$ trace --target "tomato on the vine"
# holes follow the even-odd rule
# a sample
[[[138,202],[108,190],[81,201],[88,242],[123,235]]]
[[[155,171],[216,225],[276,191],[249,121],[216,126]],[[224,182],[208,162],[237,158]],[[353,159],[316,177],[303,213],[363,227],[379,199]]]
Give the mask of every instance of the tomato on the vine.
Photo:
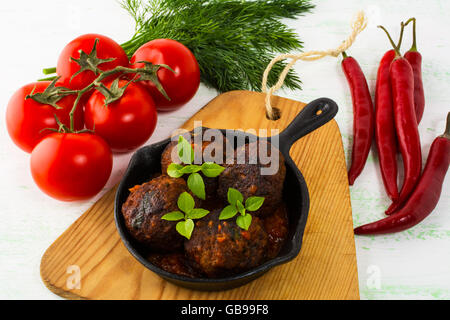
[[[56,69],[57,75],[61,77],[59,80],[65,86],[72,89],[78,90],[82,89],[91,83],[97,77],[96,73],[100,70],[104,71],[112,69],[118,66],[128,66],[129,62],[127,55],[121,46],[116,42],[110,38],[99,34],[86,34],[76,38],[66,45],[59,56]],[[72,59],[78,60],[81,56],[80,62],[83,67],[82,71],[80,72],[81,65]],[[96,39],[99,40],[95,47]]]
[[[23,150],[30,153],[39,141],[44,137],[53,132],[45,129],[49,128],[58,129],[58,125],[55,119],[55,114],[63,124],[70,125],[69,115],[77,95],[67,95],[55,103],[61,109],[58,109],[51,105],[39,103],[31,98],[24,99],[32,93],[43,93],[50,85],[51,81],[42,81],[25,85],[14,93],[7,106],[6,117],[7,128],[10,136],[14,143]],[[76,109],[74,116],[74,130],[80,130],[84,127],[83,110],[83,106],[79,105]],[[57,82],[56,87],[60,86]]]
[[[104,138],[114,152],[128,152],[138,147],[147,141],[152,134],[156,126],[157,116],[155,105],[151,96],[147,90],[138,83],[130,82],[127,80],[116,80],[117,90],[126,90],[116,94],[122,94],[120,98],[106,105],[104,92],[96,91],[93,93],[87,102],[85,110],[85,122],[87,128],[96,131],[94,132]],[[111,92],[113,83],[110,82],[105,85]]]
[[[139,47],[130,60],[131,68],[140,68],[144,65],[139,61],[147,61],[156,64],[166,64],[176,72],[163,68],[158,69],[157,75],[162,86],[170,99],[169,100],[163,96],[152,82],[148,81],[141,81],[148,89],[155,101],[157,109],[161,111],[168,111],[177,109],[186,103],[194,96],[198,89],[200,82],[200,71],[198,63],[192,52],[184,45],[174,40],[168,39],[155,39]]]
[[[56,199],[64,201],[69,201],[82,200],[90,198],[97,194],[105,185],[111,173],[113,163],[113,159],[111,151],[106,142],[99,136],[89,133],[68,133],[59,132],[48,135],[32,150],[30,162],[32,177],[40,189],[48,195]]]

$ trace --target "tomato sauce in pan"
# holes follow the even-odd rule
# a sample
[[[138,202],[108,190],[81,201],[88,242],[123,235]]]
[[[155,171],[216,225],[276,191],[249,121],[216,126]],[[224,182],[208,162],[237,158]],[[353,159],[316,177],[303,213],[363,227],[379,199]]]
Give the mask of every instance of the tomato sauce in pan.
[[[270,259],[274,258],[278,255],[282,248],[284,244],[288,234],[288,221],[287,212],[285,206],[281,205],[277,211],[263,219],[264,227],[268,235],[269,242],[268,244],[267,257]]]

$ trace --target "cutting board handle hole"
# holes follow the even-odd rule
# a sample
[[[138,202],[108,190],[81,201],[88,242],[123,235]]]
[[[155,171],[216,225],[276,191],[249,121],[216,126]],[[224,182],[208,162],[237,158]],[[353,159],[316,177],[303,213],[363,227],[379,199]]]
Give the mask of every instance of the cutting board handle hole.
[[[281,113],[280,109],[279,109],[275,107],[272,108],[273,112],[273,115],[271,119],[269,115],[266,110],[266,119],[270,120],[271,121],[275,121],[280,119],[281,117]]]

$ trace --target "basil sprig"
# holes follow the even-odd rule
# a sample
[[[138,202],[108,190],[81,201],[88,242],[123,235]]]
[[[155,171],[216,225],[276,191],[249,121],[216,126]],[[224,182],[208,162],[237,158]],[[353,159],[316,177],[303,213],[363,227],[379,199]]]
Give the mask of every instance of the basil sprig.
[[[160,218],[169,221],[179,221],[176,225],[176,229],[180,234],[188,239],[190,239],[192,233],[194,228],[194,219],[200,219],[207,215],[209,212],[208,210],[200,208],[195,208],[195,202],[193,197],[187,192],[180,193],[177,203],[179,210],[170,212]]]
[[[232,218],[239,212],[240,214],[236,219],[236,224],[241,228],[247,230],[251,226],[252,216],[248,212],[256,211],[263,205],[264,201],[264,197],[255,196],[247,198],[244,206],[244,198],[242,194],[238,190],[233,188],[228,188],[227,198],[229,205],[224,208],[221,212],[219,216],[219,220],[224,220]]]
[[[205,185],[202,176],[198,173],[201,172],[207,177],[214,178],[221,174],[225,168],[212,162],[206,162],[201,165],[191,164],[194,160],[194,151],[191,144],[180,134],[177,146],[178,155],[182,163],[183,164],[172,163],[168,166],[167,173],[170,177],[179,178],[186,174],[189,174],[187,181],[188,188],[200,199],[205,200]]]

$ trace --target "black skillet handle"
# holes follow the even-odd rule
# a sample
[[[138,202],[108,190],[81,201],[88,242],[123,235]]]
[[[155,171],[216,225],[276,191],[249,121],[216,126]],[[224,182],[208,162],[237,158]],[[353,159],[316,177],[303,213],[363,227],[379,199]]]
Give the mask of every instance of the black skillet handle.
[[[338,113],[338,106],[334,101],[328,98],[319,98],[307,104],[304,108],[286,128],[280,133],[279,138],[280,139],[279,143],[282,148],[289,152],[290,148],[294,142],[318,128],[330,121]]]

